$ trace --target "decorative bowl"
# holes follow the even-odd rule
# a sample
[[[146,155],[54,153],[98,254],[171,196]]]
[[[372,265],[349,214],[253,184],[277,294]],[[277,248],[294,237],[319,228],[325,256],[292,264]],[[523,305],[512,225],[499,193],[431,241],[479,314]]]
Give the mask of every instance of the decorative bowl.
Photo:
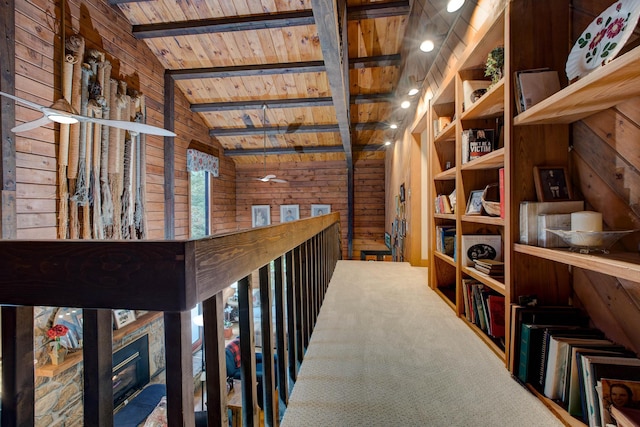
[[[621,238],[638,230],[629,230],[607,231],[598,232],[561,230],[562,229],[545,229],[558,236],[569,245],[571,250],[580,253],[609,253],[610,247]]]

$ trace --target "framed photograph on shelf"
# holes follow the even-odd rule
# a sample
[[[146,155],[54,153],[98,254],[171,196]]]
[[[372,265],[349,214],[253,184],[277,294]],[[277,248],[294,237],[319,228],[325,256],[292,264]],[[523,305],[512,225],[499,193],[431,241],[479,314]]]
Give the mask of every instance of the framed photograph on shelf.
[[[134,310],[120,309],[113,309],[113,313],[116,329],[120,329],[125,326],[135,321],[136,318]]]
[[[331,212],[331,205],[325,204],[312,204],[311,207],[311,216],[313,217],[322,215],[327,214]]]
[[[281,223],[293,221],[300,219],[299,212],[299,205],[295,204],[296,205],[280,205],[280,221]]]
[[[475,190],[471,192],[467,204],[465,214],[468,215],[481,215],[482,211],[482,197],[484,190]]]
[[[271,224],[270,215],[270,205],[252,205],[252,227],[257,227],[266,226]]]
[[[404,183],[400,185],[400,190],[399,195],[400,201],[401,203],[405,202],[405,196],[406,198],[405,189],[405,185]]]
[[[568,180],[568,176],[566,167],[560,166],[537,166],[533,168],[534,172],[534,179],[537,198],[539,202],[559,201],[568,201],[572,199],[572,192],[570,184]]]

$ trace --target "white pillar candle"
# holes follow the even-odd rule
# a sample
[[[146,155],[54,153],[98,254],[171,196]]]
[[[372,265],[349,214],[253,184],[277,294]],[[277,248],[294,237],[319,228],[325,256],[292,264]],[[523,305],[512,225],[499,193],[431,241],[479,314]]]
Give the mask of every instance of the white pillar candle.
[[[598,212],[588,211],[577,212],[571,213],[571,231],[596,232],[602,232],[602,214]],[[584,235],[582,232],[580,236],[575,235],[572,239],[572,244],[583,246],[598,246],[602,244],[601,236]]]

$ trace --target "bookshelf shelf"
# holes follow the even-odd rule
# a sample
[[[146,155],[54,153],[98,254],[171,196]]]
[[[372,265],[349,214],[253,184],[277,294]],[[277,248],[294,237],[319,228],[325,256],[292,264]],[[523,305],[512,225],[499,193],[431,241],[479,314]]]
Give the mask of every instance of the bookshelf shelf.
[[[447,220],[455,220],[456,218],[455,214],[449,214],[435,213],[434,216],[434,218]]]
[[[583,254],[572,252],[567,249],[551,249],[521,244],[516,244],[514,248],[516,252],[530,255],[601,273],[633,281],[637,281],[640,276],[640,253],[622,252],[598,255],[592,254]]]
[[[447,180],[455,180],[456,176],[456,169],[457,168],[453,167],[438,174],[434,176],[433,180],[438,180],[442,181]]]
[[[443,253],[435,251],[434,252],[434,256],[445,262],[451,266],[455,268],[456,267],[456,263],[452,257]]]
[[[505,154],[505,148],[501,148],[490,153],[469,162],[462,165],[460,169],[464,171],[471,170],[496,169],[504,166]]]
[[[505,79],[504,77],[489,89],[482,97],[472,104],[470,108],[461,115],[461,120],[483,119],[499,117],[503,115],[504,111],[504,95]]]
[[[435,137],[434,142],[436,144],[440,144],[444,143],[451,142],[455,143],[455,133],[457,125],[457,121],[453,121],[448,125]]]
[[[505,284],[473,268],[469,267],[462,267],[462,272],[488,286],[495,291],[502,295],[506,294]]]
[[[566,426],[571,427],[585,427],[584,423],[568,414],[564,408],[552,400],[547,398],[531,385],[526,383],[527,390],[528,388],[536,397],[542,401],[544,405],[548,407],[556,416],[561,419]]]
[[[463,320],[482,340],[496,355],[502,359],[506,358],[505,357],[505,353],[504,349],[496,343],[494,339],[488,336],[484,331],[474,324],[470,322],[464,317],[462,317]]]
[[[505,222],[503,218],[497,217],[493,217],[485,215],[464,215],[461,217],[461,221],[465,222],[483,224],[500,226],[504,226]]]
[[[590,73],[586,76],[530,108],[514,118],[514,125],[552,124],[571,123],[618,104],[622,101],[640,95],[640,86],[637,81],[637,71],[640,67],[640,46],[632,50]]]

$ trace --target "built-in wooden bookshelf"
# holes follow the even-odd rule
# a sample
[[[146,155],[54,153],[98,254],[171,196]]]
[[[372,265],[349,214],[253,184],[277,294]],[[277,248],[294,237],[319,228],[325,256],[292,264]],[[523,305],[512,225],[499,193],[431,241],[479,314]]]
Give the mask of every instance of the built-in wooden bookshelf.
[[[536,294],[541,305],[570,305],[574,300],[575,270],[593,272],[623,281],[628,287],[640,281],[640,253],[620,251],[620,247],[607,254],[584,254],[566,249],[548,249],[519,243],[519,208],[522,201],[537,201],[532,167],[542,165],[567,165],[570,171],[573,124],[592,115],[640,96],[640,49],[637,42],[624,50],[622,55],[575,82],[567,82],[564,71],[570,49],[580,32],[572,27],[583,28],[611,3],[606,1],[580,2],[581,11],[575,14],[575,3],[568,0],[541,0],[534,2],[515,0],[505,3],[504,11],[478,29],[477,41],[461,55],[455,70],[445,78],[431,100],[426,120],[435,127],[428,130],[430,165],[430,192],[435,196],[456,190],[457,200],[454,214],[437,214],[430,212],[431,239],[430,260],[430,285],[505,363],[513,374],[513,354],[519,347],[511,338],[510,310],[520,296]],[[505,298],[506,335],[503,344],[465,318],[462,279],[475,279]],[[476,233],[501,234],[505,266],[504,279],[491,277],[461,263],[461,235]],[[513,77],[516,71],[545,67],[558,71],[562,90],[517,115]],[[462,80],[483,78],[481,71],[489,52],[496,46],[505,46],[504,77],[479,99],[464,110],[462,100]],[[490,153],[466,163],[462,163],[461,133],[466,129],[493,125],[502,119],[504,144]],[[504,168],[504,218],[481,215],[465,215],[469,193],[497,180],[499,168]],[[436,227],[456,227],[456,258],[435,251]],[[561,405],[546,398],[532,387],[532,391],[569,426],[585,426],[582,421],[570,416]],[[436,124],[442,116],[451,116],[452,122],[438,132]],[[620,141],[631,138],[632,133],[605,136]],[[578,195],[588,201],[590,188],[587,184]],[[591,316],[603,316],[598,310],[588,313],[588,307],[580,306]],[[608,224],[613,229],[620,226],[613,217]],[[455,149],[455,161],[445,166]],[[628,340],[636,345],[640,340],[636,335]],[[602,322],[615,326],[610,316]],[[450,294],[454,285],[455,295]]]

